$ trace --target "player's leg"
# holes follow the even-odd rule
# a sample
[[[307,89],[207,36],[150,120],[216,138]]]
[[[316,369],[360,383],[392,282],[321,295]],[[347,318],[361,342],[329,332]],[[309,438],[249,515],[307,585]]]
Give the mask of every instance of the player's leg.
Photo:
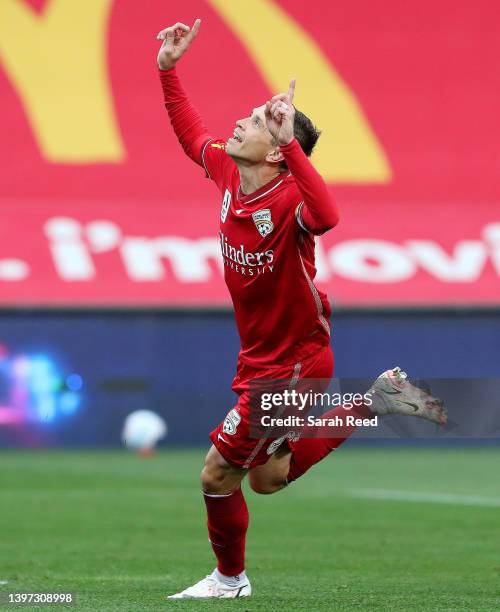
[[[396,413],[420,417],[441,424],[446,424],[447,416],[441,400],[433,397],[429,389],[421,389],[411,384],[404,373],[398,367],[383,373],[373,384],[372,391],[374,401],[371,406],[362,405],[348,409],[337,407],[321,415],[325,419],[331,419],[345,424],[334,428],[328,428],[311,425],[304,428],[298,441],[293,442],[286,439],[266,464],[257,466],[249,472],[249,483],[254,491],[264,494],[274,493],[304,474],[314,465],[325,458],[348,439],[356,430],[358,426],[347,424],[346,416],[369,418],[376,414]],[[329,370],[331,357],[326,350],[308,363],[304,364],[305,377],[322,379]]]
[[[245,573],[245,544],[248,525],[248,510],[241,488],[241,482],[247,473],[246,462],[251,457],[258,440],[252,439],[248,436],[248,394],[242,392],[236,407],[229,411],[223,422],[209,434],[213,444],[207,454],[201,476],[201,481],[207,512],[207,522],[210,541],[217,560],[217,567],[212,574],[170,598],[226,598],[245,597],[251,595],[251,586]]]
[[[292,452],[284,441],[279,448],[273,453],[265,464],[250,469],[248,477],[250,487],[257,493],[262,494],[272,494],[284,488],[287,484],[287,478],[290,468],[290,463]]]
[[[336,422],[343,422],[343,425],[330,428],[312,425],[306,427],[302,430],[300,439],[294,443],[290,443],[292,450],[289,463],[289,468],[286,478],[286,484],[289,484],[300,477],[313,466],[324,459],[333,451],[343,444],[356,430],[357,425],[346,425],[346,416],[350,415],[356,418],[369,418],[374,416],[367,407],[362,405],[352,409],[346,409],[342,406],[334,408],[322,415],[322,419],[332,419]]]
[[[203,469],[201,473],[201,483],[203,492],[212,495],[224,495],[231,494],[239,488],[241,482],[248,471],[229,464],[213,444],[206,455]]]
[[[254,491],[260,494],[272,494],[282,489],[301,476],[313,466],[327,456],[349,438],[356,431],[356,426],[345,426],[332,428],[325,436],[325,429],[315,426],[308,426],[302,430],[300,439],[295,443],[285,439],[280,447],[274,452],[265,464],[257,466],[249,470],[249,484]],[[344,419],[348,415],[364,418],[373,416],[369,410],[363,406],[356,412],[338,407],[324,414],[323,418],[339,418]]]
[[[314,465],[326,457],[352,435],[357,428],[355,425],[347,425],[345,417],[349,415],[362,418],[369,418],[376,414],[381,415],[391,413],[419,417],[443,425],[447,422],[447,414],[442,401],[432,395],[430,389],[423,389],[413,385],[408,380],[406,374],[397,367],[385,372],[376,379],[370,391],[374,402],[370,405],[363,405],[347,410],[342,407],[336,408],[321,416],[327,419],[339,417],[345,425],[327,430],[323,427],[311,426],[304,428],[301,433],[301,438],[295,443],[290,443],[293,451],[290,460],[290,467],[286,479],[288,484],[300,477]]]
[[[248,510],[240,485],[248,471],[232,465],[226,461],[213,444],[206,456],[201,476],[202,490],[207,512],[207,523],[210,543],[217,559],[217,567],[211,574],[194,585],[169,598],[231,598],[251,595],[251,587],[245,573],[245,544],[248,525]]]
[[[229,585],[235,586],[242,582],[244,577],[245,561],[245,550],[246,534],[249,520],[248,509],[240,485],[248,471],[229,464],[213,444],[206,457],[201,476],[202,489],[207,511],[207,523],[210,541],[217,560],[217,571],[218,577]]]

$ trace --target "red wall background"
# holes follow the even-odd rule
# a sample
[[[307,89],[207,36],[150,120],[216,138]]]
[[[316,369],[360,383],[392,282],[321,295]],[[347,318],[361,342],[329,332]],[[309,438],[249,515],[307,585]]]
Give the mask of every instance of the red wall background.
[[[275,0],[315,41],[355,95],[391,166],[392,178],[388,184],[331,184],[343,214],[339,227],[320,240],[320,285],[339,304],[491,304],[500,302],[500,137],[499,4],[493,0],[404,3],[394,0],[377,3],[361,0],[316,1]],[[216,256],[197,257],[198,240],[206,238],[216,246],[220,197],[201,171],[185,157],[169,127],[156,74],[157,31],[179,19],[190,24],[199,15],[204,21],[195,47],[178,68],[181,78],[213,134],[230,135],[235,119],[271,95],[261,73],[238,38],[208,3],[196,0],[176,4],[153,0],[145,4],[130,0],[115,0],[107,26],[107,68],[112,90],[113,107],[126,155],[121,163],[60,164],[47,161],[39,147],[20,94],[6,69],[0,70],[0,171],[0,304],[188,305],[229,304]],[[148,279],[133,271],[142,266],[140,255],[123,255],[137,237],[160,242],[167,253]],[[43,19],[52,1],[17,0]],[[37,58],[33,57],[32,70],[37,71]]]

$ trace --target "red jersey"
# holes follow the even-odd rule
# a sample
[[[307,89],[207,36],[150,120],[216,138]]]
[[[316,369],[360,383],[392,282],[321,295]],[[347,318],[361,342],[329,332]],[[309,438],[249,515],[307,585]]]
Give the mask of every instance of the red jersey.
[[[297,362],[329,342],[329,317],[331,313],[326,295],[318,291],[313,282],[316,272],[314,257],[314,233],[322,233],[337,223],[338,217],[336,206],[323,181],[303,152],[296,140],[281,148],[289,169],[253,193],[242,194],[238,169],[232,158],[225,153],[225,141],[211,138],[205,130],[199,117],[187,99],[173,70],[160,71],[167,109],[175,130],[187,154],[205,169],[207,176],[215,182],[221,194],[220,221],[220,240],[225,280],[231,296],[241,343],[240,360],[253,367],[266,367]]]

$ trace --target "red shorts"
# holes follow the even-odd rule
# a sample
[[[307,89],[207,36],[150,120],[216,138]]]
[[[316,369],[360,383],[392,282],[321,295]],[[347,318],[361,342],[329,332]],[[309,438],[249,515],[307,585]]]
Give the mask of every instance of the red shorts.
[[[300,379],[331,379],[333,372],[333,354],[330,346],[319,347],[315,353],[294,365],[278,366],[256,369],[239,362],[236,376],[233,382],[232,388],[239,396],[237,404],[227,415],[223,422],[210,433],[210,438],[217,449],[227,462],[239,468],[249,469],[264,464],[284,441],[292,451],[298,437],[292,434],[275,438],[265,433],[259,438],[250,435],[250,383],[257,379],[290,380],[290,387],[294,387]]]

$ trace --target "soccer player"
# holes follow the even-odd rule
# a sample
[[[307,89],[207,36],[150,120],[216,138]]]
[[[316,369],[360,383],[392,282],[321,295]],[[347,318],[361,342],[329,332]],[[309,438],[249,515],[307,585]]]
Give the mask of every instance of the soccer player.
[[[289,380],[291,388],[302,379],[330,379],[333,373],[333,355],[330,346],[330,307],[326,296],[315,288],[314,237],[334,228],[340,218],[337,206],[323,180],[309,160],[319,135],[311,120],[293,106],[295,82],[291,81],[288,92],[279,94],[252,109],[248,116],[236,121],[233,135],[227,140],[210,136],[181,86],[175,66],[197,36],[201,23],[198,18],[191,29],[181,22],[162,30],[156,37],[163,42],[157,57],[165,104],[173,128],[185,152],[217,186],[222,196],[220,215],[220,240],[226,282],[233,302],[241,344],[236,373],[232,387],[239,397],[237,404],[210,436],[212,443],[200,478],[207,511],[209,539],[217,560],[217,567],[209,576],[170,598],[231,598],[251,596],[251,586],[245,571],[245,543],[249,514],[240,484],[247,474],[252,490],[262,494],[274,493],[298,478],[342,443],[356,428],[350,427],[332,433],[332,437],[315,437],[305,430],[297,440],[297,435],[251,437],[249,429],[250,382],[262,378]],[[440,402],[412,386],[398,367],[383,373],[374,383],[373,390],[382,400],[377,405],[377,413],[396,412],[419,416],[441,423],[445,422],[446,414]],[[374,416],[366,405],[356,410],[363,416]],[[341,406],[324,416],[346,413]]]

